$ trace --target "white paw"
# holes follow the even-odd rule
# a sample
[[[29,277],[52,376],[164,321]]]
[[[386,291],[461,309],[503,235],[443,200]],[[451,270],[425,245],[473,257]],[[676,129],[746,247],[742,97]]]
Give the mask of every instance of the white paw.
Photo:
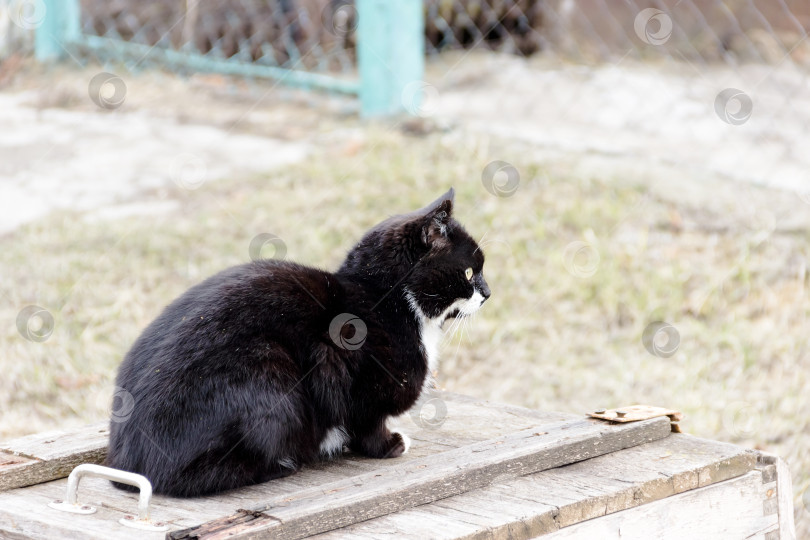
[[[411,441],[410,437],[399,431],[395,430],[391,433],[396,433],[400,435],[403,441],[405,448],[402,454],[406,454],[409,450],[411,445]]]

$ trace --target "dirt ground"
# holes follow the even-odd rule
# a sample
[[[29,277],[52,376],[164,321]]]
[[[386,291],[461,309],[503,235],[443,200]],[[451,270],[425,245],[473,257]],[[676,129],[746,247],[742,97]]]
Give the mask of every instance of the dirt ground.
[[[799,534],[810,534],[810,348],[808,342],[810,232],[809,160],[810,98],[805,77],[788,67],[743,66],[735,70],[676,64],[585,67],[476,54],[444,56],[427,67],[427,100],[416,109],[418,119],[358,120],[355,100],[210,75],[181,78],[157,71],[128,73],[115,66],[0,68],[0,318],[8,322],[0,336],[0,397],[2,439],[106,417],[116,366],[140,330],[178,293],[223,267],[248,260],[248,244],[261,232],[283,237],[289,258],[332,269],[361,232],[392,213],[407,212],[454,184],[458,192],[457,217],[478,238],[487,255],[486,274],[494,295],[483,311],[444,341],[438,381],[446,389],[533,407],[578,412],[642,402],[682,409],[686,432],[772,451],[784,457],[792,469]],[[99,71],[118,71],[127,88],[123,105],[107,111],[88,98],[88,83]],[[739,126],[722,121],[714,108],[717,94],[733,86],[753,97],[753,114]],[[41,306],[54,318],[52,326],[19,328],[17,321],[25,306]],[[498,176],[485,186],[485,171],[492,161],[502,161],[515,179],[513,195]],[[676,329],[669,342],[643,340],[653,321],[664,321]]]

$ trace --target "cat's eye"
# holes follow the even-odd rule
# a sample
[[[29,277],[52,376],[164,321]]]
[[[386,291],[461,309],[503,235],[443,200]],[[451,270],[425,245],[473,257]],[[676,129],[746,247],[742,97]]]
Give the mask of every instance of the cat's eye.
[[[465,274],[466,278],[468,281],[472,279],[474,273],[472,268],[468,268],[465,270]]]

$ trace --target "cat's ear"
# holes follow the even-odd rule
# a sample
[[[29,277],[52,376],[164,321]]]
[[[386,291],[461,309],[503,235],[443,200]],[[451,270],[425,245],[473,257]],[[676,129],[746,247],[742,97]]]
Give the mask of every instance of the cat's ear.
[[[447,238],[447,227],[452,213],[454,197],[454,189],[450,187],[450,190],[446,193],[424,208],[421,212],[423,218],[422,231],[422,240],[423,244],[429,247],[435,247],[444,244]]]

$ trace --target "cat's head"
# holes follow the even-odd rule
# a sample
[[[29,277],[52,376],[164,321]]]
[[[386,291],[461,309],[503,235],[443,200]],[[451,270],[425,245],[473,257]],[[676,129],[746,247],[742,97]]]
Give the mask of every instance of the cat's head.
[[[363,280],[378,283],[384,291],[403,295],[418,314],[440,323],[449,317],[473,314],[491,294],[483,275],[484,254],[475,241],[453,217],[454,191],[451,187],[449,191],[422,209],[406,214],[391,217],[370,230],[352,250],[340,270],[344,274],[351,274]]]

